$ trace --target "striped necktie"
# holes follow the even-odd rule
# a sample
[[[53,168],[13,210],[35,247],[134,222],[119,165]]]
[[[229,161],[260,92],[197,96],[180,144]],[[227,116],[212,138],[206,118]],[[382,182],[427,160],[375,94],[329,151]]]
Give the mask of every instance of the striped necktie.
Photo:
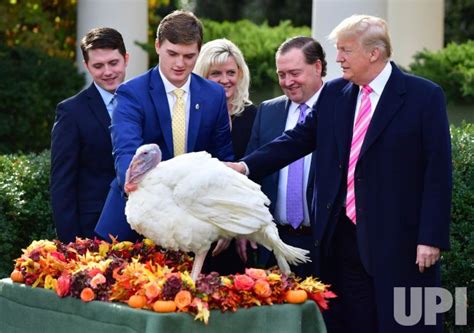
[[[185,153],[185,139],[186,135],[185,124],[185,111],[184,94],[184,90],[178,88],[173,91],[173,93],[176,97],[176,99],[173,110],[172,121],[172,133],[173,139],[174,157]]]
[[[347,180],[346,211],[347,217],[356,225],[356,205],[355,196],[354,175],[357,163],[362,145],[372,116],[371,110],[372,110],[369,94],[373,91],[370,86],[366,85],[362,89],[361,101],[357,118],[354,126],[349,161]]]

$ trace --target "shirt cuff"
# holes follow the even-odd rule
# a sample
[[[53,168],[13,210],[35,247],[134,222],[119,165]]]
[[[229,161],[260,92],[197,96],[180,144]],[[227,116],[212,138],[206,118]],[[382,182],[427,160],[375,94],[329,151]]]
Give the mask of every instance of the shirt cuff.
[[[249,176],[250,172],[249,173],[249,169],[246,163],[242,161],[238,162],[244,167],[245,171],[244,175],[245,174],[247,176]]]

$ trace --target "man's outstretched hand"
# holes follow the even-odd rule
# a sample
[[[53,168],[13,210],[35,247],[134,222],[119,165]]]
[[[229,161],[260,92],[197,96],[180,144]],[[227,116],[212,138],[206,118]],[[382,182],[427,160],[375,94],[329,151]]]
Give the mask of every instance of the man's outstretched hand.
[[[246,169],[243,163],[241,162],[224,162],[226,166],[227,166],[240,173],[245,175],[246,173]]]

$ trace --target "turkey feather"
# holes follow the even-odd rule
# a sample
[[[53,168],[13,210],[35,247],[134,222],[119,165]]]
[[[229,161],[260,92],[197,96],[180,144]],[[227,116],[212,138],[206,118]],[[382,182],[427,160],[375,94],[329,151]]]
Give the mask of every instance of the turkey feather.
[[[268,209],[270,202],[258,185],[242,175],[229,168],[206,152],[189,153],[178,156],[170,160],[161,162],[161,153],[157,145],[152,144],[139,147],[129,167],[130,179],[139,179],[136,189],[130,193],[125,210],[128,222],[134,230],[165,248],[193,252],[199,260],[195,261],[191,275],[196,280],[201,269],[203,257],[213,242],[221,238],[243,237],[258,243],[273,251],[282,272],[290,273],[289,263],[295,265],[309,261],[308,251],[285,244],[278,235],[278,230]],[[152,165],[149,170],[140,170],[138,177],[132,167],[137,165]]]

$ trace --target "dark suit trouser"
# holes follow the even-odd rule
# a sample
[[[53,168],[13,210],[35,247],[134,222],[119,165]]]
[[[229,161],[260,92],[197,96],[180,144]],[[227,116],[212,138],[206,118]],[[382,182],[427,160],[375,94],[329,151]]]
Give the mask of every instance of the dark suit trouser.
[[[325,320],[329,333],[338,332],[362,332],[366,333],[377,332],[377,321],[373,280],[366,272],[361,262],[357,244],[356,227],[343,213],[339,220],[335,230],[331,255],[326,262],[327,282],[332,284],[332,289],[339,297],[330,301],[329,305],[330,309],[324,313]]]

